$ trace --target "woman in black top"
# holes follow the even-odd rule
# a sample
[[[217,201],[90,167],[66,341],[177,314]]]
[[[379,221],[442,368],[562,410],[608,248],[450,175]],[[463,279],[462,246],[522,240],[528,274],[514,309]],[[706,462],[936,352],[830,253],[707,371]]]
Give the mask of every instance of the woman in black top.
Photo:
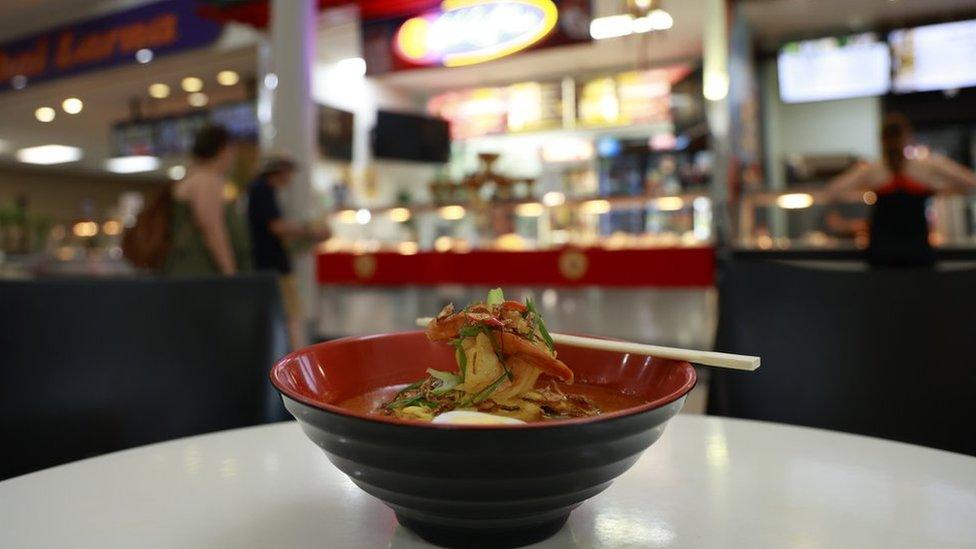
[[[882,162],[860,164],[835,178],[828,186],[827,197],[832,200],[848,191],[855,189],[874,192],[878,198],[871,213],[868,261],[873,267],[924,267],[934,265],[935,259],[929,239],[929,228],[926,213],[928,198],[939,191],[967,190],[976,186],[976,175],[970,170],[946,157],[919,147],[911,159],[905,155],[911,141],[911,126],[903,115],[891,114],[885,117],[881,130]]]

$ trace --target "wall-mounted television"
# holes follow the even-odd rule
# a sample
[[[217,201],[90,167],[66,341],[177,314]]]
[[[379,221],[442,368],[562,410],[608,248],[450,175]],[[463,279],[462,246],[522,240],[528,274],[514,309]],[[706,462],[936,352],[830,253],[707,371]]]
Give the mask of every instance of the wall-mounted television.
[[[788,43],[781,48],[777,59],[780,95],[784,103],[797,103],[880,95],[889,93],[891,81],[891,60],[888,45],[874,33],[863,33],[842,37],[834,37]]]
[[[976,86],[976,19],[892,31],[889,35],[894,67],[893,90],[899,93],[954,89]]]
[[[324,105],[318,105],[318,111],[319,115],[318,142],[321,154],[327,158],[349,161],[352,159],[354,124],[354,113]]]
[[[447,162],[450,151],[450,134],[449,123],[443,119],[413,114],[398,113],[380,110],[377,114],[377,121],[372,133],[372,143],[373,153],[376,158],[383,158],[438,163]]]

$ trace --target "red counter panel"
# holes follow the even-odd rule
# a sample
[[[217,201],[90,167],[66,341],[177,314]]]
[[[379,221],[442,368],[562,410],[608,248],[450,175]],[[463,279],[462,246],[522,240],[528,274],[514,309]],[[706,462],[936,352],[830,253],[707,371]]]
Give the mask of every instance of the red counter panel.
[[[427,252],[410,255],[388,252],[364,254],[342,253],[320,253],[317,258],[317,277],[320,284],[387,285],[429,285],[450,284],[495,285],[582,286],[699,288],[712,286],[714,281],[714,250],[710,248],[679,248],[628,250],[583,249],[570,249],[522,252],[475,251],[467,253],[453,253]]]

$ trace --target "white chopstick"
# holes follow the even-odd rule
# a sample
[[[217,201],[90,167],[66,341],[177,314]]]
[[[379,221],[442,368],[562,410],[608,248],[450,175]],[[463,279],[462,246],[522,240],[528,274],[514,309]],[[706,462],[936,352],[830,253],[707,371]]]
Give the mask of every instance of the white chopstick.
[[[754,371],[760,367],[760,357],[717,352],[693,350],[587,337],[555,333],[550,334],[554,342],[566,345],[593,349],[686,361],[697,364],[730,369],[749,371]],[[428,318],[417,318],[417,326],[426,327],[432,319]]]

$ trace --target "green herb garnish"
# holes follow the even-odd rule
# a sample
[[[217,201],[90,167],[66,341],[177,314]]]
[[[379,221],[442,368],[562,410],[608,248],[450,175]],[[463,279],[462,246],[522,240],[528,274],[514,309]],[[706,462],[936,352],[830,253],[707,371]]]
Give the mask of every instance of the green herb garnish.
[[[427,373],[431,376],[440,381],[440,386],[430,391],[434,395],[440,395],[448,392],[454,389],[460,382],[460,380],[458,376],[449,372],[445,372],[432,369],[427,369]]]
[[[399,399],[397,399],[387,404],[386,407],[390,409],[402,408],[414,404],[419,404],[429,408],[433,406],[421,395],[416,395],[416,396]]]
[[[495,289],[490,290],[487,297],[486,305],[491,306],[499,305],[503,303],[505,299],[502,289],[498,288],[493,288]]]
[[[462,383],[466,377],[467,358],[463,348],[461,339],[455,339],[454,344],[456,354],[456,358],[459,368],[459,376]]]
[[[480,333],[488,334],[491,330],[486,326],[479,324],[470,324],[461,327],[458,332],[458,339],[461,340],[470,337],[474,337]]]
[[[405,393],[418,388],[423,384],[424,380],[422,379],[407,386],[402,389],[394,396],[394,400],[398,399]]]
[[[555,356],[554,343],[546,327],[543,319],[541,315],[535,307],[531,298],[526,300],[526,306],[528,310],[534,317],[536,321],[536,325],[545,344],[553,355]]]
[[[462,408],[467,407],[473,404],[477,404],[489,398],[507,378],[508,374],[507,372],[501,375],[488,386],[477,393],[458,404],[457,408]]]

